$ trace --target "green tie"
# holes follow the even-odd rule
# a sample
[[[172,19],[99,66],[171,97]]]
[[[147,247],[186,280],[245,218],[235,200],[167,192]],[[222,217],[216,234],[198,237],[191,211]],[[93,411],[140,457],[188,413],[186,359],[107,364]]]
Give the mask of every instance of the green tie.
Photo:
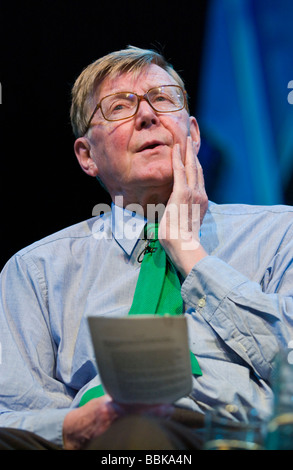
[[[179,315],[183,313],[183,303],[180,292],[181,287],[180,282],[175,269],[173,265],[167,257],[158,240],[158,224],[147,224],[144,231],[145,237],[151,240],[144,251],[144,254],[139,276],[132,304],[129,315],[146,313],[164,315],[164,314]]]
[[[144,254],[132,305],[128,314],[131,315],[143,314],[174,315],[179,315],[183,314],[183,301],[181,295],[181,285],[176,270],[160,244],[158,238],[158,224],[146,224],[144,232],[146,238],[151,239],[146,248],[144,249],[139,258]],[[81,399],[80,406],[92,399],[104,395],[102,384],[87,391]],[[197,375],[203,375],[196,358],[192,352],[190,352],[191,366],[192,374]]]

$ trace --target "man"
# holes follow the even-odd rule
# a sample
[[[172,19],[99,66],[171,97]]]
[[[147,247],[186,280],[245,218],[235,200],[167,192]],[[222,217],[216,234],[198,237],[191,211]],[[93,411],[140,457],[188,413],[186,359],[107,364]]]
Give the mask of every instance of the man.
[[[249,408],[256,407],[260,418],[267,417],[271,410],[272,393],[270,381],[274,358],[280,349],[287,346],[292,336],[293,288],[292,248],[293,210],[289,206],[253,207],[242,205],[218,205],[208,202],[201,168],[197,156],[200,146],[200,133],[196,119],[189,115],[183,82],[162,56],[152,51],[130,47],[125,50],[112,53],[88,66],[77,80],[73,88],[71,119],[76,138],[74,149],[82,169],[89,175],[98,178],[109,192],[114,203],[112,212],[68,228],[28,247],[16,254],[3,269],[1,280],[0,342],[2,347],[0,413],[0,426],[30,431],[59,446],[68,449],[84,448],[96,439],[106,436],[127,417],[128,410],[115,403],[107,396],[98,397],[79,407],[81,396],[100,383],[96,368],[86,320],[89,315],[109,315],[126,316],[130,309],[140,270],[139,258],[146,245],[146,240],[116,236],[129,212],[128,208],[135,204],[138,209],[134,219],[141,227],[151,204],[163,204],[165,209],[160,220],[158,235],[161,245],[177,270],[182,283],[181,291],[188,324],[191,350],[198,360],[202,375],[193,377],[193,392],[175,405],[202,413],[221,405],[228,415],[231,403],[237,420],[245,419]],[[173,407],[157,407],[131,409],[142,416],[149,414],[172,424]],[[187,430],[189,444],[179,448],[193,447]],[[185,208],[182,216],[176,217],[181,207]]]

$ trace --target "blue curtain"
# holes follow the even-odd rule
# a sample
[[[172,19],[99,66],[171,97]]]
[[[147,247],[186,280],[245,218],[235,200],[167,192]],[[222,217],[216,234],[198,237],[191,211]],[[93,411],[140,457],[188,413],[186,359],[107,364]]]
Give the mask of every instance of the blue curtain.
[[[209,198],[219,203],[232,202],[230,203],[275,204],[284,203],[284,189],[290,180],[293,170],[293,107],[290,103],[289,95],[290,91],[289,83],[293,78],[293,0],[210,0],[205,33],[204,46],[196,114],[201,128],[203,145],[199,155],[203,165]]]

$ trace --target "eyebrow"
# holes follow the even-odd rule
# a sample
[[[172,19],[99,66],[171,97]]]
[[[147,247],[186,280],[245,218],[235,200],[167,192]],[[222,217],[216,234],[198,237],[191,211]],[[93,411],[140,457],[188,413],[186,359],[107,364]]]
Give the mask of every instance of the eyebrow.
[[[103,98],[110,95],[118,93],[123,93],[128,92],[134,93],[138,95],[142,96],[147,93],[150,89],[157,88],[164,86],[180,86],[176,83],[161,83],[163,84],[159,84],[153,85],[148,87],[146,91],[142,93],[138,93],[137,91],[129,89],[123,88],[114,91],[113,89],[111,92],[105,94],[101,97],[99,96],[98,102]]]

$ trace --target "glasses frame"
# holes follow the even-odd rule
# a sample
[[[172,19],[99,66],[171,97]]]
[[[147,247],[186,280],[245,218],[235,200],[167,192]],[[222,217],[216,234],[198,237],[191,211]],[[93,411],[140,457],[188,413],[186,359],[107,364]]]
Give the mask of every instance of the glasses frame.
[[[112,122],[124,120],[132,118],[138,111],[141,101],[143,100],[147,101],[150,106],[155,112],[160,113],[167,113],[180,111],[185,107],[188,111],[187,100],[187,94],[185,90],[181,86],[177,85],[161,85],[154,87],[150,88],[144,95],[140,95],[134,92],[126,91],[122,91],[110,94],[103,97],[95,107],[87,123],[86,128],[84,134],[85,135],[89,129],[92,120],[96,112],[100,109],[103,117],[106,121]],[[138,98],[137,105],[135,111],[131,115],[124,118],[114,119],[110,119],[106,118],[103,112],[102,105],[103,100],[111,96],[117,95],[123,93],[129,93],[136,96]],[[152,90],[163,87],[165,88],[170,87],[175,87],[180,89],[183,95],[184,101],[182,107],[174,110],[169,111],[165,111],[157,110],[151,103],[148,97],[148,95]]]

